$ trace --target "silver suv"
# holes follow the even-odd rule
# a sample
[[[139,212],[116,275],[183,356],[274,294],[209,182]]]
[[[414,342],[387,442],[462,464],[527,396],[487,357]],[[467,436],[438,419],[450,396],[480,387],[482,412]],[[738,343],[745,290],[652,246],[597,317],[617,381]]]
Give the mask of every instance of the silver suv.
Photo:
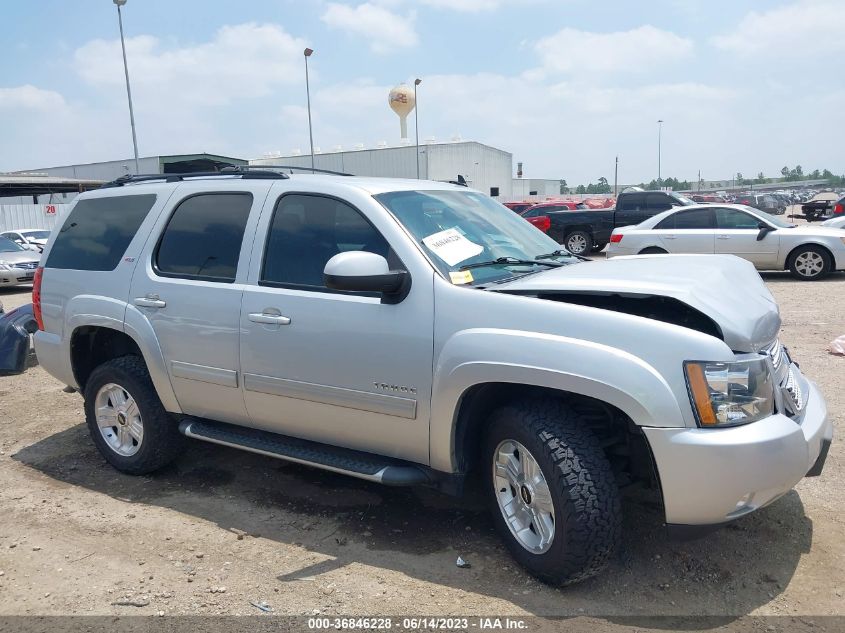
[[[558,584],[575,582],[601,571],[621,535],[620,487],[642,479],[659,487],[670,531],[689,535],[745,515],[779,498],[804,476],[819,475],[833,434],[824,399],[777,340],[780,320],[776,304],[751,264],[731,256],[648,256],[587,263],[572,256],[524,220],[478,191],[436,182],[248,171],[224,176],[164,176],[128,178],[80,196],[46,247],[34,289],[37,358],[49,373],[84,394],[87,423],[97,448],[114,467],[129,474],[147,474],[179,456],[186,436],[392,485],[428,485],[459,494],[469,473],[477,473],[498,530],[515,558],[540,580]]]

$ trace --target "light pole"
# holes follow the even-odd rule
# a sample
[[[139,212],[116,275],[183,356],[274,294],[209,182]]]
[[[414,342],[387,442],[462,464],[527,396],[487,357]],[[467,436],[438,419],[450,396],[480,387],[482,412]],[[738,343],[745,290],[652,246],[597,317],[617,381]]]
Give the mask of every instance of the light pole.
[[[117,8],[121,43],[126,85],[132,135],[136,170],[136,174],[140,173],[138,148],[137,141],[131,92],[128,67],[125,46],[122,19],[121,7],[125,5],[128,0],[112,0]]]
[[[414,110],[415,116],[415,125],[416,147],[416,167],[417,179],[420,179],[419,150],[419,142],[418,119],[417,87],[421,84],[421,79],[416,78],[414,82],[414,98],[415,106]]]
[[[311,162],[312,174],[315,170],[314,157],[314,150],[312,126],[310,98],[310,92],[308,70],[308,58],[313,54],[314,50],[310,48],[305,48],[304,51],[306,88],[307,102],[308,120],[311,157]]]
[[[663,120],[657,120],[658,126],[658,185],[659,187],[662,181],[661,176],[661,156],[662,134],[662,128]]]

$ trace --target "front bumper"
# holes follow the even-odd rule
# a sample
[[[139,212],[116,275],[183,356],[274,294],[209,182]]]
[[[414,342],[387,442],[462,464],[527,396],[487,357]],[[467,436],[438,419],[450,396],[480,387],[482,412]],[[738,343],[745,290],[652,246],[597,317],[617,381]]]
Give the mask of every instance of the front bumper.
[[[651,448],[660,479],[667,523],[679,531],[691,526],[718,525],[740,517],[768,504],[786,493],[805,476],[820,474],[833,434],[833,428],[824,399],[815,383],[807,381],[807,398],[800,424],[782,413],[744,426],[722,429],[660,428],[642,428]]]
[[[35,269],[13,267],[9,270],[0,270],[0,286],[9,286],[21,284],[33,284]]]

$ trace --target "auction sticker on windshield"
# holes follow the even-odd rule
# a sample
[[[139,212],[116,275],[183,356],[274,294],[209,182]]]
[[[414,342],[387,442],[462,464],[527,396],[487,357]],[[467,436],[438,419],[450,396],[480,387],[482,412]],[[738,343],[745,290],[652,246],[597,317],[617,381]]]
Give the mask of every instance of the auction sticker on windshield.
[[[483,246],[472,242],[454,228],[451,228],[428,236],[422,239],[425,246],[448,265],[453,266],[479,254],[483,251]]]

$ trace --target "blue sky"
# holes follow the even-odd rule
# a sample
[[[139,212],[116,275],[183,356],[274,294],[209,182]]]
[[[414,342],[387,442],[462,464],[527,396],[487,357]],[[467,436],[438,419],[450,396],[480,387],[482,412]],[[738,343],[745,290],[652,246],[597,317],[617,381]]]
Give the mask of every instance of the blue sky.
[[[511,151],[529,176],[563,178],[574,184],[612,176],[614,155],[620,155],[620,181],[633,182],[656,177],[656,119],[664,119],[663,176],[727,178],[735,173],[775,175],[784,164],[845,171],[842,156],[845,92],[839,75],[845,44],[838,32],[845,21],[845,3],[835,0],[750,1],[746,0],[611,0],[376,0],[362,1],[282,0],[129,0],[123,12],[141,155],[208,151],[247,158],[308,147],[301,50],[307,45],[317,50],[310,63],[316,145],[324,149],[398,142],[398,122],[387,106],[387,90],[419,75],[420,137],[473,139]],[[129,157],[131,153],[115,8],[110,0],[3,2],[4,54],[0,60],[0,171]]]

